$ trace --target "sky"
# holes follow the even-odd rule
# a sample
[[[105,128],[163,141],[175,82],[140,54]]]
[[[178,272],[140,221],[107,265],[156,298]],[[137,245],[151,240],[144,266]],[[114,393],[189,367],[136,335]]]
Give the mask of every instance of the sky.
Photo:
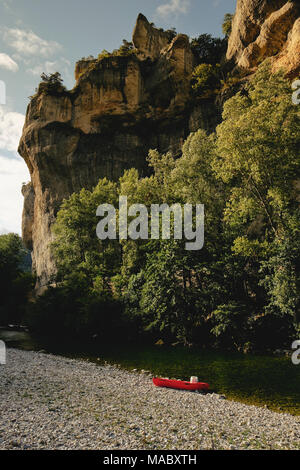
[[[178,32],[187,34],[192,38],[204,33],[209,33],[216,37],[222,37],[222,22],[225,14],[235,12],[236,0],[59,0],[0,0],[0,234],[10,232],[21,233],[21,223],[23,200],[21,193],[21,183],[31,181],[25,162],[17,153],[18,143],[21,135],[29,96],[33,94],[40,80],[41,73],[60,72],[68,89],[74,87],[74,63],[81,58],[91,55],[97,56],[103,49],[110,51],[119,47],[124,39],[130,40],[137,16],[142,13],[158,27],[166,29],[175,27]]]

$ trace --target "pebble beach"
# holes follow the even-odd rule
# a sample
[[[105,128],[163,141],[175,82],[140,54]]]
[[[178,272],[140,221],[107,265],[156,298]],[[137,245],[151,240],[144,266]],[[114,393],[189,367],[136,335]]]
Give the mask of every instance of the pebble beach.
[[[213,450],[277,450],[300,449],[300,417],[273,412],[267,409],[231,401],[216,393],[200,394],[155,387],[149,374],[125,370],[109,364],[101,365],[83,360],[67,358],[39,352],[8,349],[6,365],[0,365],[0,449],[35,450],[72,450],[79,449],[116,450]]]

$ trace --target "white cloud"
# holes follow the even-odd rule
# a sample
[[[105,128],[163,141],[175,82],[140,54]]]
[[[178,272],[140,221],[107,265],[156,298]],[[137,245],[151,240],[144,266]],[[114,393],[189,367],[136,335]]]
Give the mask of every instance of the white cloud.
[[[61,49],[61,45],[55,41],[48,41],[41,38],[32,31],[27,31],[17,28],[5,28],[3,37],[6,43],[11,47],[21,54],[29,56],[34,55],[45,57],[53,54]]]
[[[8,10],[11,11],[11,1],[13,0],[3,0],[4,7]]]
[[[25,163],[20,157],[14,158],[5,157],[0,155],[0,234],[10,232],[21,233],[21,226],[23,202],[23,198],[21,191],[22,183],[30,180],[29,172]]]
[[[18,147],[19,140],[21,136],[25,118],[23,114],[15,112],[8,111],[6,112],[3,107],[0,107],[0,148],[9,151],[16,152]]]
[[[156,11],[158,15],[163,16],[161,17],[166,17],[170,15],[186,14],[188,12],[190,5],[190,0],[170,0],[169,2],[162,5],[158,6]]]
[[[21,189],[22,183],[30,180],[28,169],[23,159],[18,156],[11,157],[0,155],[0,233],[14,232],[21,233],[21,224],[23,201],[23,197],[21,193]],[[7,111],[4,107],[0,107],[0,149],[10,152],[16,153],[24,122],[25,116],[17,112]]]
[[[71,64],[67,59],[61,58],[61,59],[53,61],[46,61],[43,63],[37,64],[28,69],[27,68],[27,72],[35,76],[40,76],[43,72],[47,74],[53,73],[58,71],[62,71],[63,73],[67,73],[68,69],[69,68]]]
[[[32,58],[30,57],[25,58],[24,56],[18,53],[14,53],[13,52],[12,57],[15,61],[24,63],[26,65],[30,65]]]
[[[18,71],[19,68],[17,63],[8,55],[5,53],[0,53],[0,67],[8,70],[14,72]]]

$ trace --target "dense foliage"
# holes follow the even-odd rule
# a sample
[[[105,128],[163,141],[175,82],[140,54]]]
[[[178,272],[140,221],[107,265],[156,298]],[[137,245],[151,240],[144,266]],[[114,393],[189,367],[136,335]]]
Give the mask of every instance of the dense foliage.
[[[11,233],[0,236],[0,281],[1,287],[0,310],[0,325],[6,325],[10,323],[15,324],[19,324],[22,320],[25,314],[25,310],[29,293],[32,289],[34,284],[34,280],[28,268],[28,252],[23,246],[21,238],[16,234]]]
[[[215,38],[208,34],[202,34],[196,38],[192,39],[191,44],[191,48],[194,54],[197,64],[198,65],[203,63],[215,65],[221,62],[224,58],[226,54],[227,46],[227,38]]]
[[[231,30],[233,15],[227,13],[224,18],[223,27],[224,38],[215,38],[208,34],[203,34],[191,40],[191,48],[193,52],[195,63],[194,72],[193,70],[191,85],[194,95],[203,98],[209,98],[218,92],[221,87],[230,87],[240,80],[239,74],[237,70],[232,70],[232,64],[226,60],[226,53],[228,45],[228,40]]]
[[[107,50],[103,50],[98,56],[98,61],[100,61],[105,58],[114,57],[120,57],[118,56],[124,57],[129,56],[135,53],[136,53],[136,49],[134,47],[133,43],[123,39],[123,43],[119,48],[112,51],[113,52],[108,52]]]
[[[184,145],[181,159],[176,159],[169,153],[161,155],[155,150],[149,151],[149,164],[153,170],[152,176],[141,178],[135,169],[127,170],[117,183],[103,178],[92,191],[84,189],[63,202],[54,229],[56,240],[53,247],[58,266],[58,291],[48,293],[35,304],[36,314],[42,323],[43,316],[51,320],[63,322],[79,332],[84,324],[87,331],[111,338],[116,324],[122,325],[123,337],[147,337],[154,341],[177,342],[207,346],[217,346],[244,351],[274,349],[290,345],[296,334],[300,314],[299,294],[300,282],[299,205],[297,201],[297,181],[299,177],[299,107],[292,105],[290,84],[281,74],[271,75],[266,62],[251,79],[243,90],[225,103],[222,123],[218,127],[215,134],[207,135],[202,129],[190,135]],[[186,252],[183,240],[99,240],[96,236],[96,207],[102,203],[110,203],[118,207],[118,195],[127,195],[129,204],[142,203],[149,207],[156,203],[203,203],[205,207],[205,244],[203,250]]]
[[[221,71],[219,65],[213,65],[204,63],[199,65],[194,69],[192,77],[192,89],[194,90],[195,94],[206,98],[211,96],[216,93],[219,89],[221,84]]]
[[[53,86],[62,85],[63,81],[63,80],[60,73],[58,72],[54,72],[56,73],[48,74],[48,75],[44,73],[41,74],[41,78],[43,82],[48,84],[49,86]]]

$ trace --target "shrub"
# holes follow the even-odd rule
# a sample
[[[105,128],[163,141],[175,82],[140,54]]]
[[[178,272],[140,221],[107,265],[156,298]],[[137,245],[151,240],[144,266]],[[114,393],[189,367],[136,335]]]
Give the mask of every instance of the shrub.
[[[221,83],[220,78],[220,65],[202,64],[197,66],[194,70],[192,78],[192,88],[198,96],[206,96],[204,97],[210,96],[215,93],[216,90],[219,89]]]
[[[48,75],[44,73],[42,73],[41,77],[42,81],[50,85],[61,85],[63,81],[63,80],[60,73],[58,72],[56,72]]]
[[[99,61],[105,58],[111,57],[112,55],[113,54],[109,52],[105,49],[103,49],[101,53],[98,54],[98,59]]]
[[[55,339],[68,341],[73,340],[83,341],[91,339],[93,337],[102,343],[114,342],[127,339],[126,330],[121,304],[113,298],[106,295],[87,295],[82,291],[68,287],[49,287],[46,292],[29,305],[26,318],[28,326],[33,334],[43,339],[51,340]]]
[[[0,300],[0,324],[5,325],[9,323],[18,324],[22,322],[29,293],[33,287],[34,283],[34,278],[28,270],[28,251],[24,247],[21,238],[16,234],[12,234],[0,235],[0,281],[2,290],[2,294]]]
[[[133,55],[136,51],[132,42],[128,42],[128,41],[124,39],[122,44],[119,49],[116,49],[112,52],[108,52],[108,51],[104,49],[98,56],[98,61],[100,61],[106,58],[113,57],[125,57]]]
[[[249,309],[244,305],[235,301],[233,301],[226,304],[217,306],[219,307],[213,311],[210,317],[213,326],[211,331],[217,340],[217,345],[230,349],[234,349],[241,350],[245,342],[249,339],[249,335],[247,332],[248,327],[247,323],[249,315]]]
[[[42,81],[39,85],[39,86],[36,90],[37,95],[38,94],[43,92],[50,93],[60,93],[66,90],[66,88],[63,84],[63,80],[60,73],[56,72],[48,75],[44,73],[41,76]],[[35,97],[35,95],[34,95],[29,98],[31,99]]]
[[[232,23],[234,15],[232,14],[226,13],[228,14],[225,14],[222,26],[222,29],[224,36],[228,38],[230,36],[232,29]]]
[[[197,64],[203,64],[203,63],[215,65],[222,62],[225,56],[227,48],[227,39],[214,38],[208,34],[203,34],[196,38],[192,39],[191,43],[191,47],[193,52],[196,59]]]
[[[270,313],[259,314],[249,318],[249,328],[255,350],[259,352],[264,351],[274,351],[278,349],[285,348],[290,349],[293,339],[297,337],[295,326],[291,317],[287,315],[281,316],[272,312]]]

